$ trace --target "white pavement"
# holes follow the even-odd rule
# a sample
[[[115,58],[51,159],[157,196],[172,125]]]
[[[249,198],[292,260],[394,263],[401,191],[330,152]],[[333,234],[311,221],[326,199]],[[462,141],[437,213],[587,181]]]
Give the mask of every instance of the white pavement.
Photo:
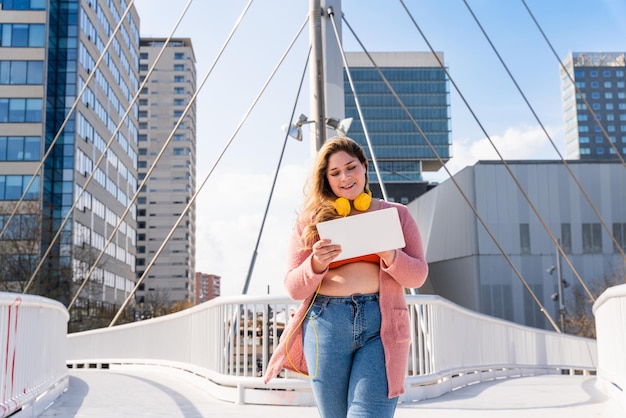
[[[161,367],[136,367],[112,366],[112,369],[74,369],[70,371],[69,390],[45,411],[40,417],[136,418],[141,417],[183,417],[187,418],[206,417],[237,417],[308,418],[319,417],[316,408],[310,407],[240,405],[219,401],[211,396],[193,381],[198,378],[184,372]],[[596,386],[595,377],[549,375],[545,376],[505,379],[473,385],[434,399],[408,404],[399,404],[395,417],[462,418],[504,417],[509,418],[545,417],[554,418],[624,418],[626,413],[616,401],[605,396]]]

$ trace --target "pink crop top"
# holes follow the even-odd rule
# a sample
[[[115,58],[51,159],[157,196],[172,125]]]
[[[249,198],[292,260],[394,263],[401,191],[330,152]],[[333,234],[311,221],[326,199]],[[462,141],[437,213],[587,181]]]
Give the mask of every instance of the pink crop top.
[[[380,263],[380,257],[376,254],[370,254],[366,255],[342,260],[329,263],[329,269],[335,268],[351,263],[362,261],[374,263]]]

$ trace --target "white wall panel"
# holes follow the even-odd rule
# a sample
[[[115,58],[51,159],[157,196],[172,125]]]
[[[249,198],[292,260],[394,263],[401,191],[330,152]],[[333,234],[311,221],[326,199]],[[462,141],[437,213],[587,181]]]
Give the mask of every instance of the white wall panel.
[[[495,314],[493,301],[484,301],[485,295],[492,295],[510,287],[512,305],[510,313],[515,321],[522,323],[535,315],[526,311],[538,309],[535,302],[523,295],[528,291],[467,204],[451,180],[447,180],[408,205],[421,228],[431,270],[429,276],[430,290],[461,305],[489,314]],[[556,262],[556,247],[549,234],[503,164],[495,161],[483,161],[456,174],[454,178],[473,204],[526,282],[540,293],[537,297],[554,319],[557,304],[550,300],[556,281],[544,271]],[[510,161],[509,166],[554,238],[561,239],[561,223],[571,223],[572,253],[562,263],[563,278],[574,285],[578,280],[569,263],[586,283],[625,269],[625,262],[620,253],[614,253],[612,239],[602,227],[603,254],[582,254],[582,223],[601,223],[569,172],[560,161]],[[626,223],[626,170],[618,163],[569,161],[570,168],[602,216],[612,233],[612,223]],[[529,223],[532,254],[526,255],[520,254],[520,223]],[[565,293],[566,299],[573,287]]]

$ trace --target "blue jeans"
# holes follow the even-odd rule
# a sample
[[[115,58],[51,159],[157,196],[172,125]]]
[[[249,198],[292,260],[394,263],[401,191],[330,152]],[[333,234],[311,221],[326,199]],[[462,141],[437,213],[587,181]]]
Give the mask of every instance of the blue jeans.
[[[381,317],[377,294],[342,297],[317,296],[303,324],[303,348],[314,396],[320,413],[323,418],[366,417],[378,418],[393,417],[398,398],[388,398],[388,389],[384,353],[380,335]]]

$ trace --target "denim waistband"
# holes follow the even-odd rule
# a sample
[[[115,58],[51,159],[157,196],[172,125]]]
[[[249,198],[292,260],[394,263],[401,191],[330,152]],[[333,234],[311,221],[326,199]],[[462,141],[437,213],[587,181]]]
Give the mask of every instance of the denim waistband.
[[[378,301],[379,297],[379,293],[372,293],[368,294],[354,294],[350,296],[329,296],[318,294],[315,299],[315,303],[353,303],[373,301]]]

